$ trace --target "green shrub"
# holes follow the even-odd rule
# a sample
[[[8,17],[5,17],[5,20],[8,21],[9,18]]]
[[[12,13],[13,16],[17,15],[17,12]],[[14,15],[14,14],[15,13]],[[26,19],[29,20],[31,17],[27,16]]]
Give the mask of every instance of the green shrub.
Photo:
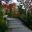
[[[22,19],[20,20],[23,20],[24,24],[30,28],[31,30],[32,28],[32,15],[30,15],[27,11],[27,15],[26,13],[26,9],[24,10],[23,11],[22,6],[18,6],[18,9],[20,13],[20,16],[18,16]]]
[[[24,13],[20,18],[24,21],[24,23],[28,28],[32,29],[32,15],[28,15],[28,14],[24,16],[23,17]]]
[[[7,28],[6,22],[3,17],[3,13],[1,9],[0,12],[0,32],[5,32],[5,31]]]
[[[15,18],[17,18],[20,14],[18,13],[20,12],[16,10],[14,11],[11,10],[9,14],[8,12],[8,17]]]

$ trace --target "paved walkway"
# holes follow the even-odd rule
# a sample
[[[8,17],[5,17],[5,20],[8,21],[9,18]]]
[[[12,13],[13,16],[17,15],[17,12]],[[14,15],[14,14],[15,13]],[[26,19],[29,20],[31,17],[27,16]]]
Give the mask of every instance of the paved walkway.
[[[11,30],[13,31],[11,32],[32,32],[32,31],[22,24],[22,23],[19,19],[15,18],[10,18],[12,19],[8,18],[9,22],[8,20],[8,28],[16,28]]]

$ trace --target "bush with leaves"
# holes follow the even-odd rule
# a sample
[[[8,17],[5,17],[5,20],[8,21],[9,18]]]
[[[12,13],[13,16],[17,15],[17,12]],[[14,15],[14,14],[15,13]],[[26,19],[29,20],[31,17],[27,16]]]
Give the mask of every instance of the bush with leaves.
[[[29,15],[31,14],[27,12],[27,15],[26,13],[26,9],[24,10],[23,11],[22,6],[17,7],[19,8],[20,15],[19,18],[20,18],[22,22],[24,22],[24,23],[28,28],[32,29],[32,15]],[[23,20],[24,21],[22,21],[22,20]]]
[[[0,32],[5,32],[7,28],[6,22],[3,17],[3,12],[1,6],[0,8]]]
[[[18,12],[16,8],[15,12],[13,9],[13,11],[11,10],[9,14],[8,12],[8,17],[15,18],[16,18],[20,15],[19,12],[19,10]]]

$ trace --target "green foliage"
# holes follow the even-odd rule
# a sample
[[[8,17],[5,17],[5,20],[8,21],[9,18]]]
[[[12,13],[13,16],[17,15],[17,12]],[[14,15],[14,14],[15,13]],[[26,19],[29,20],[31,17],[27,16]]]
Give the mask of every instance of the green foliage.
[[[27,11],[27,15],[26,13],[26,9],[24,10],[23,11],[22,6],[17,7],[19,8],[20,16],[19,17],[23,20],[24,24],[29,28],[32,29],[32,15],[30,15]]]
[[[4,21],[3,16],[3,12],[1,7],[0,12],[0,23]]]
[[[5,32],[5,31],[7,28],[6,22],[3,17],[3,12],[1,7],[0,12],[0,32]]]
[[[18,13],[20,12],[16,10],[14,11],[11,10],[9,14],[8,12],[8,17],[15,18],[17,18],[20,14]]]
[[[21,13],[20,17],[24,22],[24,23],[28,28],[32,29],[32,15],[27,14],[27,15],[22,14],[24,15],[22,15]]]

